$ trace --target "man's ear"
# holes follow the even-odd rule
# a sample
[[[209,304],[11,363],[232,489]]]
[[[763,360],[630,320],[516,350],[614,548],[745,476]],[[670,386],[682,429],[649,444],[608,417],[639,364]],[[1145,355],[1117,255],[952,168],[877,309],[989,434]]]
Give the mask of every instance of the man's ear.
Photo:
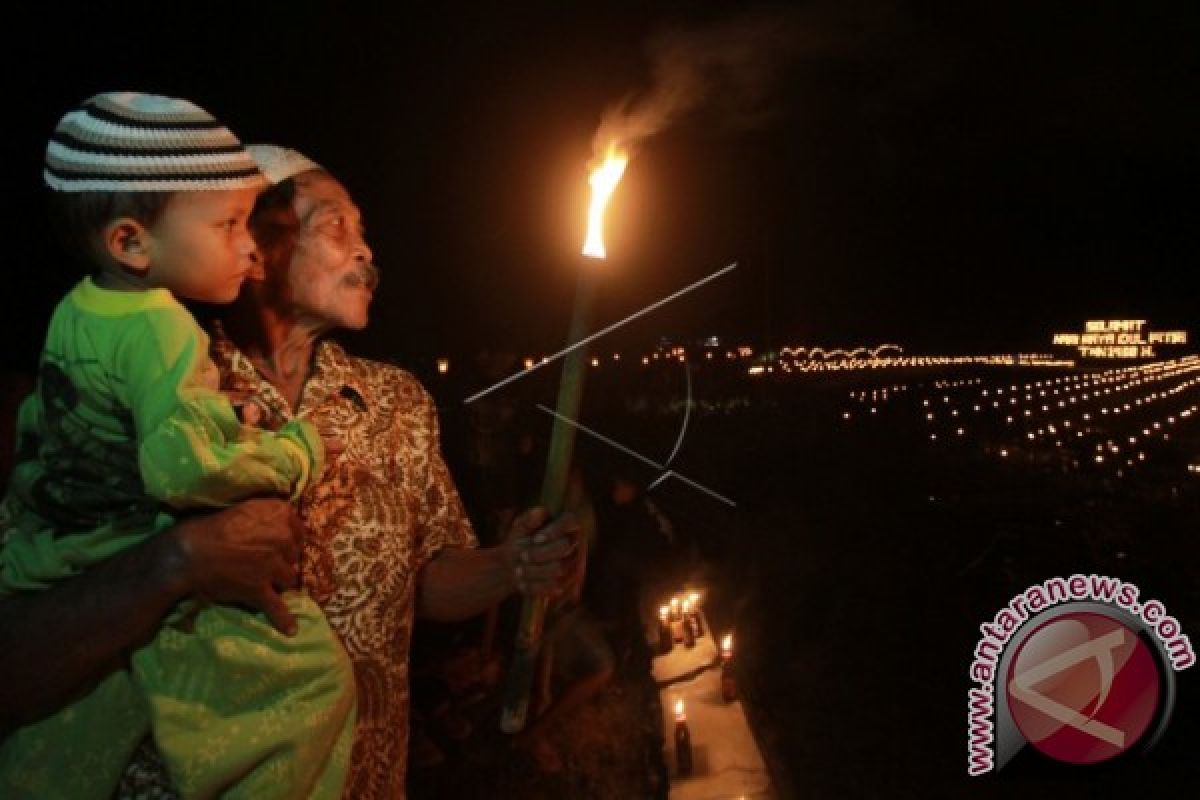
[[[146,226],[137,220],[130,217],[121,217],[110,222],[103,230],[103,243],[106,254],[118,264],[128,270],[138,273],[145,273],[150,266],[150,247],[152,235]]]

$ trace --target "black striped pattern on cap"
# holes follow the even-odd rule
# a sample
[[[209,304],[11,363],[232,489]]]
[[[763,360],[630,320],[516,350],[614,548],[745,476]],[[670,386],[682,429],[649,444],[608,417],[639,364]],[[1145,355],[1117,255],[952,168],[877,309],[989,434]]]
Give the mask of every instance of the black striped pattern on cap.
[[[186,100],[142,93],[126,92],[98,94],[61,118],[47,146],[44,174],[46,184],[57,191],[206,191],[264,187],[267,183],[256,163],[233,133],[203,109]]]

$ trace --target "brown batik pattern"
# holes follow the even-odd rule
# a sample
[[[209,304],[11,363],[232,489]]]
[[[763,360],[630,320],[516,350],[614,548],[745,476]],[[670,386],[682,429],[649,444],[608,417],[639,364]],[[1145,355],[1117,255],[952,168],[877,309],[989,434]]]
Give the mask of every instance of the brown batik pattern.
[[[395,367],[348,356],[338,344],[325,340],[317,346],[312,373],[304,388],[298,415],[310,419],[324,435],[340,438],[346,446],[302,499],[300,511],[310,529],[303,564],[305,586],[322,607],[353,661],[358,688],[358,717],[351,768],[344,797],[360,800],[403,797],[407,751],[409,692],[408,665],[417,573],[443,546],[476,546],[475,538],[441,454],[436,409],[430,396],[412,375]],[[251,391],[265,411],[269,427],[291,418],[288,404],[219,330],[214,337],[213,356],[222,373],[222,389]]]

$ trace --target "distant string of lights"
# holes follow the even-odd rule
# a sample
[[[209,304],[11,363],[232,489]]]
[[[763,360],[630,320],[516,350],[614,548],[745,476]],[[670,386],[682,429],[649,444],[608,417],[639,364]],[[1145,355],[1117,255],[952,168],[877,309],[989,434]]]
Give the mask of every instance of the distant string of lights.
[[[866,370],[977,366],[1022,367],[1074,367],[1074,362],[1040,354],[965,356],[911,356],[851,357],[828,359],[779,358],[776,363],[751,366],[747,372],[752,375],[775,374],[777,365],[780,374]]]
[[[892,344],[883,344],[874,348],[860,347],[849,350],[838,348],[827,350],[821,347],[808,348],[801,346],[795,348],[786,346],[780,349],[779,356],[781,360],[785,357],[793,357],[802,356],[807,360],[867,359],[877,359],[884,358],[884,353],[889,350],[895,351],[895,356],[903,355],[904,350],[900,345]]]
[[[808,373],[973,366],[1030,367],[1073,367],[1075,362],[1044,354],[1012,354],[969,356],[904,356],[901,345],[886,343],[874,347],[836,348],[786,346],[775,352],[756,353],[753,347],[743,345],[731,350],[709,345],[697,349],[692,356],[684,346],[664,346],[646,354],[625,359],[646,366],[669,361],[686,362],[693,358],[717,364],[724,362],[753,361],[744,371],[755,378],[766,375],[781,376],[794,373]],[[626,357],[618,351],[607,355],[593,355],[590,359],[591,368],[601,368],[609,364],[621,364]],[[547,361],[547,356],[532,356],[523,357],[523,366],[527,370]],[[450,360],[446,356],[436,359],[437,372],[443,376],[450,372]]]

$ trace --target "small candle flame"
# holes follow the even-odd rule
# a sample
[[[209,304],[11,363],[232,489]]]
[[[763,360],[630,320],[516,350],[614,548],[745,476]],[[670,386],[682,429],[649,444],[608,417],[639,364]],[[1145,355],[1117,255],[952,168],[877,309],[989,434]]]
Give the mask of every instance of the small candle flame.
[[[692,607],[692,602],[690,598],[682,600],[682,611],[686,614],[691,613]]]
[[[684,702],[682,699],[678,699],[675,704],[675,712],[676,720],[679,721],[686,719]]]
[[[694,608],[698,607],[700,598],[699,592],[691,592],[689,595],[689,599],[693,607]]]
[[[733,638],[732,634],[728,634],[723,637],[721,646],[722,654],[728,656],[732,655],[733,643]]]
[[[660,619],[665,621],[669,615],[670,609],[668,605],[664,605],[660,607],[659,612]]]
[[[610,144],[603,162],[590,172],[591,199],[588,212],[587,232],[582,252],[585,256],[601,259],[606,258],[606,251],[603,239],[603,218],[605,209],[611,196],[622,176],[628,162],[628,155],[618,149],[615,142]]]

